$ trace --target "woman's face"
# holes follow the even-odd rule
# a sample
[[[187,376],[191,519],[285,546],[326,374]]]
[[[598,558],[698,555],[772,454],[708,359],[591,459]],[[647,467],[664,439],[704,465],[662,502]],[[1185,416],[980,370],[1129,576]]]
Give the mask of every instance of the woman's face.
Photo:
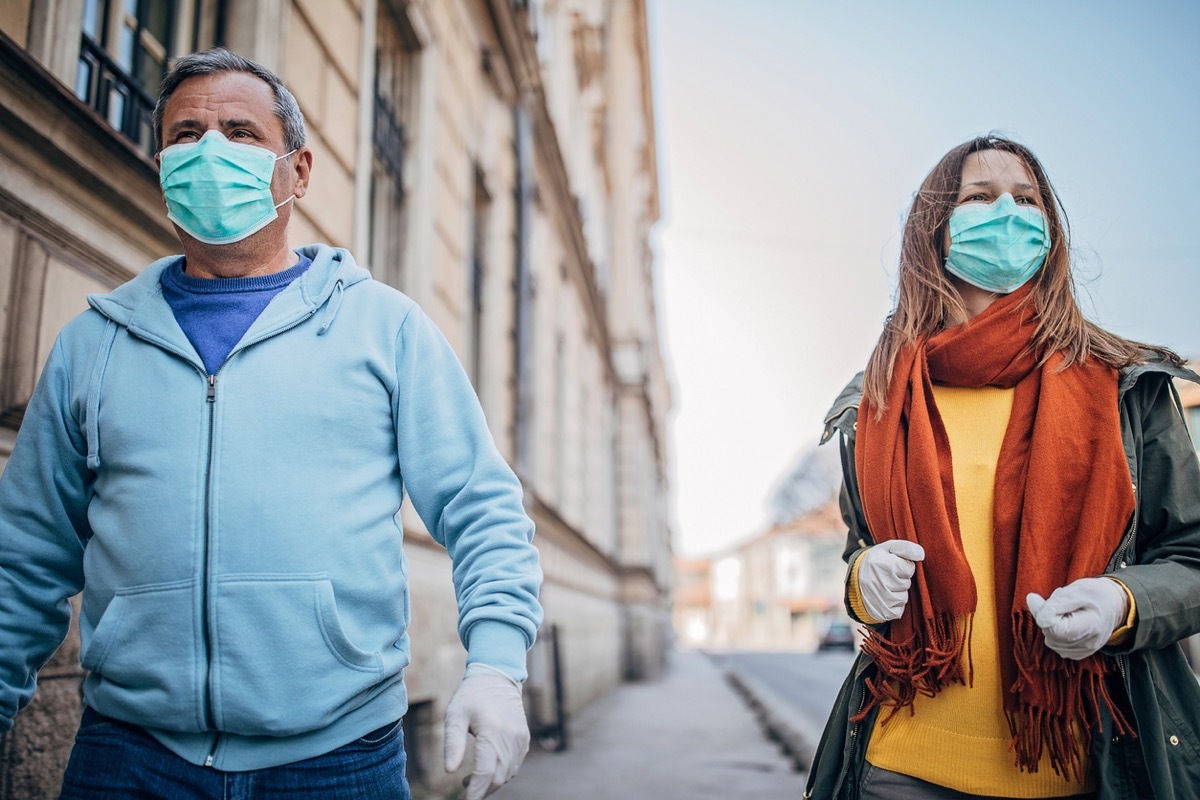
[[[1018,205],[1029,205],[1044,210],[1035,178],[1023,160],[1015,154],[995,149],[974,152],[968,155],[964,161],[961,181],[956,206],[972,203],[992,203],[1004,193],[1010,193]]]
[[[964,161],[956,206],[977,203],[992,203],[1005,193],[1011,194],[1016,204],[1031,206],[1045,211],[1035,178],[1022,158],[1009,152],[991,149],[970,153]],[[1000,296],[969,283],[946,271],[947,277],[960,293],[970,319],[985,310]],[[943,238],[943,258],[949,253],[950,237],[948,231]]]

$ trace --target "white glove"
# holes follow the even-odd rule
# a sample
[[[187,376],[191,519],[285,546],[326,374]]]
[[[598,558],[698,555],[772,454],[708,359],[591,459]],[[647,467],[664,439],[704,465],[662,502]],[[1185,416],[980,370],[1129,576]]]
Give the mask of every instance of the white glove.
[[[915,562],[924,561],[925,551],[919,544],[906,540],[888,540],[868,548],[860,558],[858,569],[858,587],[867,614],[874,620],[884,621],[900,619],[908,600],[908,593],[915,570]]]
[[[528,751],[530,735],[522,701],[520,684],[501,670],[480,663],[471,663],[467,668],[463,679],[447,707],[445,725],[444,750],[445,771],[454,772],[461,766],[466,752],[468,731],[475,736],[474,765],[471,775],[464,779],[463,800],[480,800],[493,792],[514,776]]]
[[[1080,660],[1092,655],[1104,647],[1116,629],[1124,624],[1129,612],[1129,600],[1124,588],[1114,578],[1081,578],[1066,586],[1055,589],[1046,600],[1036,593],[1029,593],[1026,598],[1027,604],[1038,626],[1043,630],[1047,646],[1063,657],[1074,660]]]

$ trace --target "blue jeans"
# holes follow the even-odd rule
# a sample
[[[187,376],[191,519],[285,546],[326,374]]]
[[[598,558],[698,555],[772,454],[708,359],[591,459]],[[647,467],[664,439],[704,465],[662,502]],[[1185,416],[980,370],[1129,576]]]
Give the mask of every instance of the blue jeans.
[[[400,721],[383,727],[362,738],[323,755],[290,764],[246,772],[225,772],[189,763],[173,753],[139,727],[103,716],[86,707],[64,778],[60,800],[290,800],[294,798],[320,798],[324,800],[412,800],[405,775],[406,762]]]

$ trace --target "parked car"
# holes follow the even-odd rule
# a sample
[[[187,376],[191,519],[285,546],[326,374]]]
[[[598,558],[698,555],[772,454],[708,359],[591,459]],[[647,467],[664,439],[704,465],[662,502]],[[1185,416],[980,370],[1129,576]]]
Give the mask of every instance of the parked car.
[[[821,637],[818,644],[818,651],[823,651],[839,649],[854,651],[856,647],[853,632],[849,624],[838,622],[832,623]]]

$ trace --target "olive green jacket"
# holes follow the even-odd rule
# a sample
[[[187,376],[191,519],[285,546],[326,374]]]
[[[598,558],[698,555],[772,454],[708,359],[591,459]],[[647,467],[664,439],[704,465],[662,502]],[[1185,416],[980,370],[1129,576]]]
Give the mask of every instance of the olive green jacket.
[[[1195,372],[1152,362],[1127,369],[1120,374],[1119,399],[1123,442],[1137,501],[1133,520],[1107,567],[1133,592],[1138,614],[1134,635],[1121,646],[1101,651],[1117,662],[1120,676],[1108,690],[1132,709],[1138,735],[1118,736],[1107,717],[1092,738],[1091,753],[1099,777],[1099,800],[1200,800],[1200,687],[1177,642],[1200,631],[1200,465],[1180,412],[1172,376],[1200,382]],[[850,721],[865,704],[863,681],[873,670],[871,659],[860,653],[839,693],[815,755],[804,797],[822,800],[856,800],[867,739],[874,726],[874,712],[858,724]],[[855,427],[862,386],[861,372],[843,391],[828,414],[822,443],[840,432],[844,479],[840,505],[849,533],[844,557],[848,563],[873,542],[863,513],[854,463]],[[1065,424],[1086,424],[1086,420],[1071,420]]]

